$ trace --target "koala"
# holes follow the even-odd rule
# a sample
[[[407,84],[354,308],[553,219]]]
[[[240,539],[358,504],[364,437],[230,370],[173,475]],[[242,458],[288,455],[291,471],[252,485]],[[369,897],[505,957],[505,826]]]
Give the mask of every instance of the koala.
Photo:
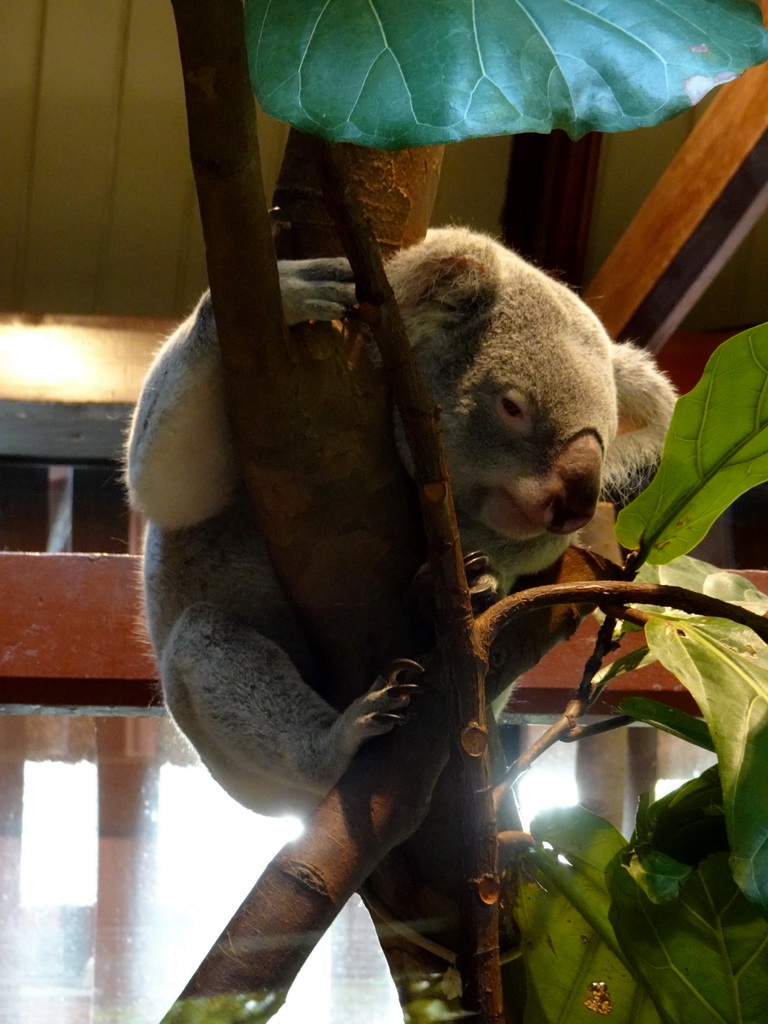
[[[128,441],[127,480],[131,501],[148,519],[143,565],[146,615],[168,709],[213,775],[236,800],[261,813],[309,813],[332,788],[365,739],[390,730],[413,696],[410,684],[382,678],[340,715],[310,685],[315,669],[307,643],[275,577],[244,492],[226,414],[222,368],[212,308],[207,294],[155,357],[137,405]],[[486,554],[500,593],[505,594],[518,576],[551,566],[592,516],[601,492],[626,499],[650,476],[658,460],[675,398],[673,388],[648,355],[629,344],[613,344],[595,316],[573,292],[492,239],[459,227],[431,230],[424,241],[395,255],[386,266],[421,372],[441,412],[446,452],[463,546]],[[287,322],[341,318],[356,301],[351,273],[345,260],[283,261],[278,268]],[[413,468],[397,423],[398,446],[407,469]]]

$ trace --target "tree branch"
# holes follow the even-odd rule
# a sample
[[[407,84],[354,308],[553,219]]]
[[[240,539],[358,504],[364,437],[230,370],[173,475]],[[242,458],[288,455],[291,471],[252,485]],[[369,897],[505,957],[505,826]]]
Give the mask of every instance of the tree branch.
[[[488,1024],[502,1024],[504,1019],[499,958],[499,894],[497,832],[493,805],[484,679],[487,665],[478,645],[439,423],[439,415],[418,372],[404,324],[386,274],[377,243],[351,191],[345,160],[337,147],[318,142],[318,164],[326,198],[355,275],[363,315],[371,329],[390,380],[412,457],[427,541],[427,555],[436,596],[435,624],[440,668],[451,697],[451,735],[459,738],[457,755],[463,771],[459,798],[463,813],[461,841],[464,882],[460,904],[464,940],[459,963],[464,984],[464,1005]]]
[[[407,722],[394,733],[368,742],[359,752],[353,764],[308,823],[302,836],[288,846],[270,863],[185,988],[181,999],[209,996],[216,993],[285,992],[313,947],[352,894],[358,890],[380,860],[417,828],[428,807],[433,786],[448,757],[446,703],[426,679],[427,690],[415,703]]]
[[[502,631],[514,624],[520,616],[558,604],[588,605],[616,611],[616,605],[630,602],[673,608],[692,614],[729,619],[752,629],[761,639],[768,642],[768,618],[742,608],[737,605],[677,586],[611,580],[603,582],[591,582],[543,586],[529,589],[510,596],[497,603],[476,621],[484,643],[490,645]]]
[[[478,621],[478,628],[489,645],[506,630],[514,626],[519,617],[562,602],[572,604],[588,603],[620,615],[624,603],[633,602],[673,608],[692,614],[727,619],[749,627],[762,639],[768,643],[768,619],[734,604],[681,587],[620,581],[607,581],[598,583],[578,583],[531,588],[502,600],[486,612]],[[576,740],[628,724],[632,720],[623,715],[606,724],[601,723],[590,728],[577,728],[576,723],[591,703],[591,683],[603,657],[607,653],[614,623],[610,615],[601,626],[593,655],[585,667],[581,682],[562,714],[509,768],[504,779],[494,789],[494,802],[497,809],[516,780],[539,757],[559,740]],[[647,620],[651,617],[639,612]]]
[[[571,731],[560,737],[561,742],[569,743],[578,741],[626,727],[638,720],[626,715],[616,715],[616,716],[584,726],[574,727]]]
[[[346,144],[339,145],[352,186],[385,256],[423,240],[435,200],[444,150],[444,146],[427,146],[396,151],[386,151]],[[276,227],[275,245],[280,259],[300,259],[345,255],[344,249],[324,200],[316,168],[316,139],[291,127],[283,162],[273,198],[273,222]]]
[[[204,227],[210,282],[235,432],[256,516],[280,580],[300,611],[338,692],[363,693],[380,669],[394,643],[420,644],[409,623],[408,587],[420,559],[422,538],[408,499],[410,487],[391,440],[391,416],[382,379],[367,368],[353,337],[337,333],[329,343],[317,330],[305,344],[297,334],[286,339],[270,226],[262,193],[252,95],[248,82],[241,0],[173,0],[186,95],[191,155]],[[370,744],[354,767],[359,780],[347,778],[327,801],[307,835],[272,865],[185,991],[186,996],[222,992],[249,992],[289,982],[318,936],[387,850],[416,828],[447,753],[439,697],[427,693],[413,716],[414,724],[391,739],[393,757],[384,742]],[[419,747],[409,748],[410,728],[419,736]],[[323,633],[332,637],[324,648],[319,640]]]

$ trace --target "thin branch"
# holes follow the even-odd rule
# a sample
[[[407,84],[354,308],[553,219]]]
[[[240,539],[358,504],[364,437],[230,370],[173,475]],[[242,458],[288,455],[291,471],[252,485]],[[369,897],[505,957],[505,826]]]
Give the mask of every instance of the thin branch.
[[[517,780],[528,770],[535,760],[559,741],[563,735],[575,728],[577,720],[583,712],[585,705],[584,701],[570,700],[564,712],[509,768],[503,780],[495,786],[493,795],[494,805],[498,809],[501,803]]]
[[[711,617],[724,618],[749,627],[764,641],[768,643],[768,619],[734,604],[680,587],[636,582],[606,581],[554,585],[532,588],[506,598],[495,605],[478,619],[477,624],[485,643],[490,645],[500,632],[517,621],[518,617],[543,608],[565,603],[597,606],[604,610],[615,609],[617,603],[635,603],[674,608],[687,613]]]
[[[206,249],[206,265],[225,367],[227,387],[234,399],[231,403],[236,428],[240,419],[238,385],[242,370],[256,362],[277,373],[289,355],[271,227],[263,190],[253,97],[248,79],[241,0],[221,0],[214,11],[189,0],[172,0],[183,72],[191,160],[198,197]],[[216,22],[214,33],[202,34],[200,24],[211,12]],[[236,429],[235,436],[242,442],[246,432]],[[257,353],[254,348],[254,337],[261,341]]]
[[[585,726],[577,726],[561,737],[561,742],[569,743],[574,742],[613,731],[617,729],[627,727],[637,720],[627,715],[618,715],[611,718]]]
[[[532,588],[504,599],[486,612],[477,622],[489,646],[500,632],[516,623],[519,616],[559,603],[592,604],[605,610],[618,611],[616,606],[631,602],[676,608],[687,613],[727,619],[749,627],[762,639],[768,643],[768,618],[749,611],[731,603],[679,587],[623,581],[608,581],[596,583],[576,583]],[[591,683],[604,654],[609,648],[615,621],[609,614],[599,632],[594,654],[589,659],[579,686],[562,715],[510,767],[504,779],[494,789],[494,803],[497,809],[513,784],[544,752],[560,740],[573,740],[628,724],[625,716],[612,720],[615,724],[577,729],[576,723],[592,702]]]
[[[615,646],[613,636],[616,625],[616,619],[609,614],[600,626],[593,651],[585,665],[581,681],[578,688],[576,696],[577,700],[587,702],[591,693],[593,679],[601,667],[605,657]]]
[[[494,789],[494,804],[498,808],[501,802],[515,783],[531,766],[540,756],[558,742],[572,742],[627,726],[636,720],[628,716],[619,716],[587,726],[577,726],[576,723],[588,706],[588,698],[571,700],[563,714],[532,744],[521,755],[509,768],[504,778]]]
[[[362,314],[369,325],[389,377],[412,457],[427,542],[428,559],[435,591],[437,647],[452,706],[452,735],[458,736],[458,757],[463,770],[460,803],[463,811],[462,858],[466,884],[460,900],[461,930],[464,945],[461,961],[466,1006],[488,1024],[502,1024],[504,1018],[499,957],[499,885],[495,811],[493,806],[484,681],[487,668],[476,634],[437,411],[425,387],[413,359],[410,342],[373,235],[350,188],[348,171],[340,148],[318,142],[318,164],[326,198],[355,275]]]
[[[603,610],[613,618],[644,628],[653,617],[650,613],[621,604],[613,606],[605,606]]]

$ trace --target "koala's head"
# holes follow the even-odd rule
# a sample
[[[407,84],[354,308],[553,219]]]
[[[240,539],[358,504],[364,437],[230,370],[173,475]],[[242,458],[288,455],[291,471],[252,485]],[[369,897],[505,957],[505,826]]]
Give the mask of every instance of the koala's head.
[[[459,228],[432,230],[423,242],[394,256],[387,267],[420,367],[435,400],[441,407],[447,457],[464,544],[505,551],[520,573],[542,568],[557,558],[576,532],[591,519],[602,490],[625,496],[657,463],[674,401],[673,388],[647,355],[630,345],[614,345],[595,316],[573,292],[488,237]]]

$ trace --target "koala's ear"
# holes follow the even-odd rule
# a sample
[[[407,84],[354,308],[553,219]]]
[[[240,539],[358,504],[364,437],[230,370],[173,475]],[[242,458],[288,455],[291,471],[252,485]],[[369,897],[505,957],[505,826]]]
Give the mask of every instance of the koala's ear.
[[[649,354],[629,343],[621,343],[612,345],[612,354],[618,417],[618,435],[607,448],[604,465],[604,489],[608,498],[622,504],[628,503],[648,482],[658,463],[676,399],[676,393],[669,379],[657,366]]]
[[[422,259],[410,267],[408,275],[400,278],[398,291],[403,302],[414,305],[426,302],[456,310],[474,302],[489,290],[489,270],[482,263],[472,257],[456,255]]]
[[[499,270],[498,244],[491,239],[462,228],[431,229],[425,240],[410,248],[396,254],[386,268],[400,304],[412,308],[425,303],[448,309],[464,309],[493,294],[498,284]]]

